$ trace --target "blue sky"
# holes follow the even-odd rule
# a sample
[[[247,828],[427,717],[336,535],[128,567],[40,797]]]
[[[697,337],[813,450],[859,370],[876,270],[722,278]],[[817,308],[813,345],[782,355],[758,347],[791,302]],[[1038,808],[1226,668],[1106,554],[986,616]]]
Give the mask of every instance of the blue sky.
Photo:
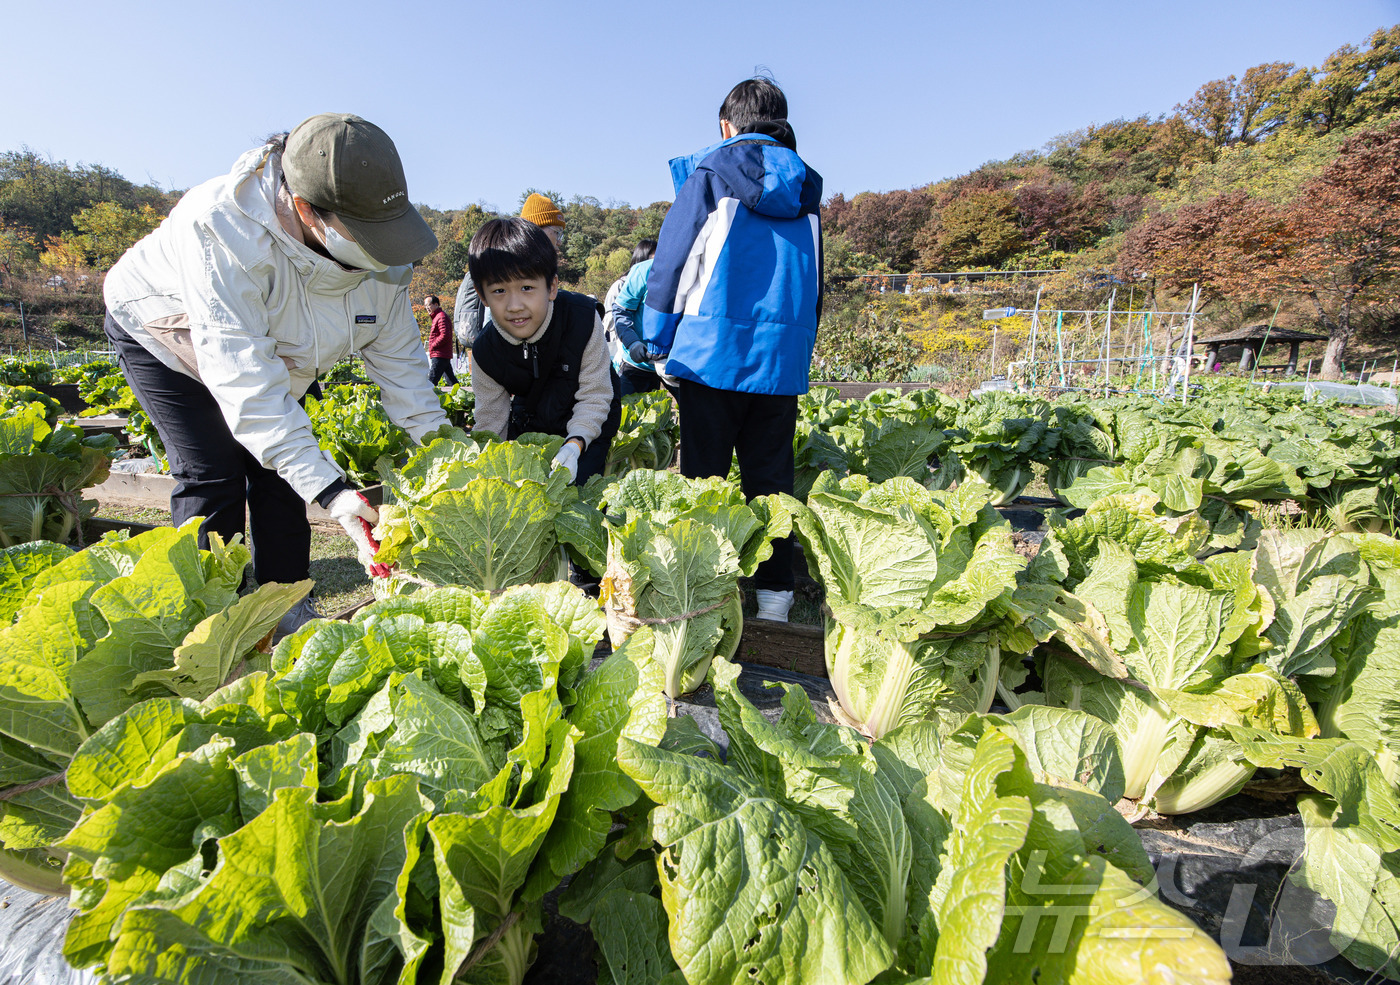
[[[716,110],[729,87],[762,65],[785,87],[801,153],[825,176],[827,193],[904,188],[956,175],[1091,123],[1169,111],[1203,83],[1272,60],[1317,66],[1333,49],[1400,21],[1400,0],[1180,0],[1174,3],[1096,2],[754,2],[662,3],[621,0],[466,3],[294,3],[82,2],[57,6],[11,3],[2,18],[7,42],[0,64],[0,151],[30,147],[55,159],[107,164],[135,180],[183,188],[217,174],[264,135],[324,110],[356,112],[385,128],[401,150],[413,200],[443,209],[480,201],[512,210],[528,185],[637,205],[672,197],[665,161],[717,140]]]

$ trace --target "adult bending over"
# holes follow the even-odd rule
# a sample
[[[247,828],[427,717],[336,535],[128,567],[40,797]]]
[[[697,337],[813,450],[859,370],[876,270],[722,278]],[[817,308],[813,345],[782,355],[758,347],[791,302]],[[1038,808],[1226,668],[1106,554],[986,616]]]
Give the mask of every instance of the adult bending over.
[[[103,286],[108,313],[104,327],[133,392],[154,423],[166,447],[177,484],[170,501],[174,524],[202,514],[200,544],[207,546],[210,530],[229,540],[249,525],[254,575],[260,583],[297,581],[309,577],[310,530],[304,507],[315,500],[340,521],[373,574],[388,573],[371,560],[377,547],[369,532],[378,515],[319,446],[300,402],[318,376],[347,355],[360,355],[390,417],[418,441],[447,422],[433,387],[408,292],[413,263],[435,248],[437,239],[409,201],[401,162],[391,139],[375,125],[350,114],[320,114],[239,157],[230,172],[190,189],[156,230],[133,246],[110,271]],[[317,614],[309,599],[283,619],[278,631],[284,634]]]

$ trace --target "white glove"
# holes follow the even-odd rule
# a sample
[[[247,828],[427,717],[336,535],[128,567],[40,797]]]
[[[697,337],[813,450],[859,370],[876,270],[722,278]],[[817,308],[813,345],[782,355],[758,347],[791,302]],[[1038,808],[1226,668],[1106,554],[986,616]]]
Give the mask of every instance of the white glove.
[[[664,383],[670,388],[676,388],[679,384],[679,380],[667,374],[667,369],[669,357],[664,356],[653,361],[653,366],[654,370]]]
[[[359,561],[373,577],[388,577],[392,566],[374,562],[374,556],[381,545],[372,537],[372,528],[378,521],[378,512],[359,491],[347,489],[336,495],[329,504],[328,511],[343,527],[356,547]]]
[[[567,470],[571,481],[576,480],[580,451],[577,441],[570,440],[563,445],[553,458],[552,465],[556,467],[561,467]]]

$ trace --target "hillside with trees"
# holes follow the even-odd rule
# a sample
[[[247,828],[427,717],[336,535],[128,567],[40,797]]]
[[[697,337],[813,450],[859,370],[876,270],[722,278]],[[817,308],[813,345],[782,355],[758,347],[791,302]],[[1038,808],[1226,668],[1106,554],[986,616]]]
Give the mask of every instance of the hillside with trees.
[[[887,379],[925,363],[927,377],[982,368],[989,340],[980,309],[1000,305],[1030,307],[1039,288],[1046,304],[1067,308],[1099,308],[1116,290],[1119,309],[1182,308],[1194,285],[1202,289],[1202,317],[1211,329],[1228,329],[1277,315],[1278,323],[1327,335],[1323,375],[1338,375],[1357,344],[1393,348],[1400,321],[1400,25],[1339,49],[1316,67],[1272,62],[1203,85],[1169,114],[1092,124],[1004,161],[991,161],[966,174],[909,189],[831,196],[823,205],[829,297],[816,357],[819,372]],[[0,331],[7,342],[19,342],[17,303],[25,300],[38,344],[100,335],[100,274],[170,209],[179,194],[133,183],[101,165],[68,166],[23,150],[0,155]],[[538,189],[543,192],[561,206],[566,220],[561,272],[564,285],[600,296],[626,270],[635,241],[657,235],[669,202],[636,207]],[[464,274],[468,241],[495,212],[478,203],[449,211],[419,206],[441,244],[415,271],[414,294],[453,295]],[[905,292],[880,291],[890,276],[970,271],[1029,272],[979,284],[914,277]],[[1016,345],[1016,325],[1006,325],[1007,342]]]
[[[1169,115],[1112,121],[1063,135],[1042,150],[988,163],[965,175],[913,189],[833,196],[824,206],[829,276],[980,269],[1062,272],[1045,279],[1048,301],[1074,307],[1103,303],[1086,285],[1128,286],[1140,307],[1182,307],[1194,284],[1201,283],[1209,325],[1225,329],[1266,317],[1281,304],[1280,323],[1315,329],[1329,337],[1322,373],[1337,375],[1358,330],[1391,336],[1400,324],[1400,30],[1399,26],[1377,31],[1361,46],[1345,45],[1313,69],[1276,61],[1206,84]],[[944,303],[941,317],[958,308]]]

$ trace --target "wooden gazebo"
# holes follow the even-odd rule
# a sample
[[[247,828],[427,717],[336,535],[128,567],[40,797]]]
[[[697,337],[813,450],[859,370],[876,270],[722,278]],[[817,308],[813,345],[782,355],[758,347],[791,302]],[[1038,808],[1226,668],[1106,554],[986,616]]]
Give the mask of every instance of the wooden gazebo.
[[[1241,345],[1243,349],[1239,364],[1241,370],[1247,371],[1260,360],[1266,336],[1268,344],[1289,343],[1290,350],[1286,374],[1291,375],[1296,373],[1300,343],[1311,341],[1326,341],[1328,336],[1277,327],[1270,329],[1267,324],[1263,323],[1244,327],[1195,340],[1196,344],[1205,347],[1207,367],[1214,366],[1220,348],[1227,345]]]

